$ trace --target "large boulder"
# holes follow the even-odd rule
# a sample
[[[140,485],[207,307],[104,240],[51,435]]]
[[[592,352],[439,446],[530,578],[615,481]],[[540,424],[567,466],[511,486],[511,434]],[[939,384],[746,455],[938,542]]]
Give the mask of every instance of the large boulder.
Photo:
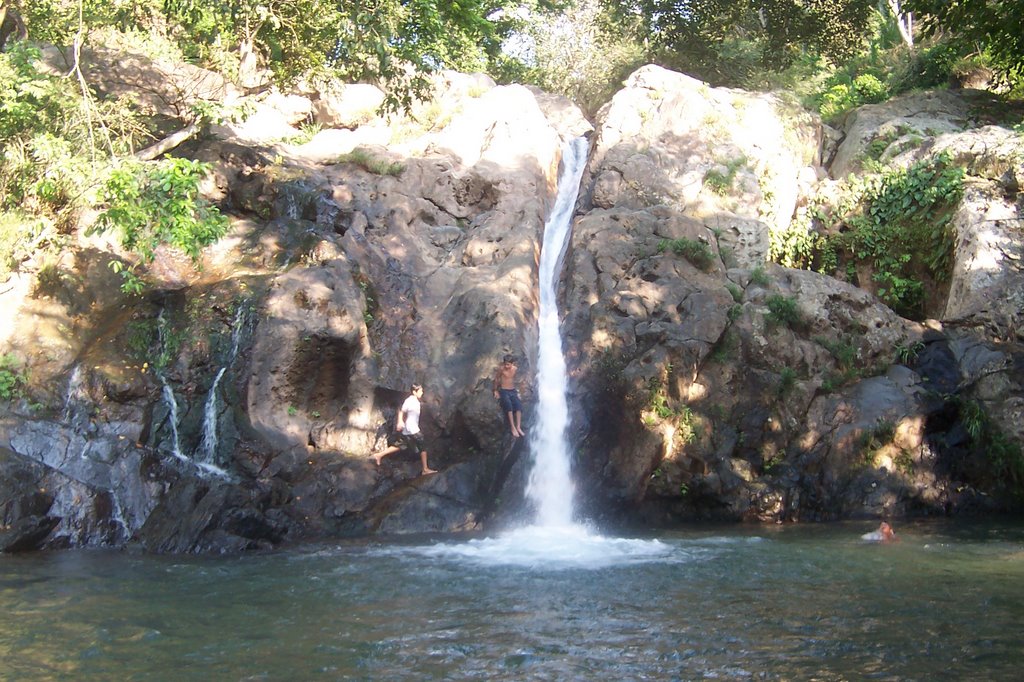
[[[591,160],[592,185],[590,200],[596,208],[639,208],[660,204],[669,205],[712,228],[738,264],[750,267],[765,262],[769,232],[787,226],[804,185],[818,176],[814,169],[820,164],[821,123],[785,97],[775,94],[758,94],[723,88],[713,88],[695,79],[655,66],[644,66],[628,78],[623,89],[599,112],[600,124]]]

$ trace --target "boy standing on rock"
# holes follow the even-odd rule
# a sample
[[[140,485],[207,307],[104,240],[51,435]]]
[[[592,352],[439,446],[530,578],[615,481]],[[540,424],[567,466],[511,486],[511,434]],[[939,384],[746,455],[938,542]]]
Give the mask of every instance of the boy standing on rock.
[[[515,383],[517,368],[515,357],[511,355],[505,355],[502,363],[496,370],[493,383],[494,389],[494,397],[499,399],[502,409],[507,415],[513,439],[526,435],[521,428],[521,420],[522,406]]]
[[[399,443],[377,453],[370,454],[378,466],[384,456],[405,449],[419,453],[422,467],[421,473],[425,475],[437,472],[428,466],[427,454],[418,423],[421,410],[420,398],[423,394],[423,387],[414,383],[411,387],[411,392],[404,402],[396,417],[396,429],[400,434]]]

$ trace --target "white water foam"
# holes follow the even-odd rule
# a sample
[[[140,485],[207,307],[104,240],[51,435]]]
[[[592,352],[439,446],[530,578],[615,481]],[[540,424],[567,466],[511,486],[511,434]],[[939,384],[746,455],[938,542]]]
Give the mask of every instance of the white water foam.
[[[582,525],[556,527],[530,526],[503,533],[499,536],[453,544],[441,544],[418,548],[418,552],[434,557],[452,559],[480,566],[509,566],[549,570],[578,569],[597,569],[654,562],[683,561],[690,557],[676,546],[655,540],[611,538],[592,533]]]

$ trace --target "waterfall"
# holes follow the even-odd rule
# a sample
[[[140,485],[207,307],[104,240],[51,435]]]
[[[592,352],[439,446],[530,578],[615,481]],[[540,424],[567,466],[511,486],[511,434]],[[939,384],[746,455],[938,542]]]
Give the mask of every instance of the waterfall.
[[[79,430],[85,429],[89,420],[90,404],[87,387],[87,374],[83,369],[81,364],[76,363],[69,376],[63,404],[62,417],[63,422]]]
[[[182,452],[180,446],[180,440],[178,428],[178,407],[176,399],[172,389],[161,372],[158,376],[163,386],[162,394],[169,410],[168,420],[171,428],[173,440],[172,445],[172,454],[177,458],[184,461],[189,461]]]
[[[562,346],[557,299],[558,282],[571,231],[571,225],[581,178],[587,159],[588,140],[581,137],[568,142],[563,148],[556,200],[545,226],[539,268],[539,338],[537,383],[539,400],[537,410],[538,420],[531,432],[531,448],[533,455],[533,467],[529,477],[527,496],[535,504],[537,525],[545,527],[567,526],[572,523],[574,490],[570,474],[570,454],[566,434],[568,419],[566,370]]]
[[[568,427],[567,380],[557,305],[558,282],[569,241],[570,229],[588,147],[585,138],[578,138],[564,145],[556,200],[545,226],[539,268],[539,336],[537,384],[538,390],[537,421],[528,428],[533,463],[525,494],[536,510],[534,525],[511,529],[498,536],[453,543],[435,544],[421,550],[430,557],[449,557],[472,564],[541,567],[548,569],[575,568],[596,568],[666,559],[673,553],[670,546],[655,540],[607,538],[573,521],[574,486],[571,477],[571,460],[566,432]]]
[[[209,463],[213,463],[218,443],[217,424],[217,390],[220,382],[228,366],[224,365],[218,372],[210,388],[204,407],[202,437],[200,444],[195,456],[198,461]]]
[[[217,408],[217,393],[219,385],[227,369],[232,365],[237,354],[240,339],[245,306],[240,304],[237,309],[232,329],[232,335],[231,348],[224,364],[217,373],[209,391],[204,406],[202,436],[199,447],[195,455],[195,460],[199,466],[223,475],[225,472],[216,466],[215,460],[217,447],[219,442],[217,428],[218,413]]]
[[[155,373],[162,385],[162,395],[168,410],[168,420],[172,436],[171,451],[174,457],[197,468],[203,474],[209,474],[220,477],[227,478],[229,474],[210,462],[191,459],[184,454],[181,448],[181,440],[179,430],[179,408],[175,394],[163,371],[156,369]],[[164,330],[165,320],[161,309],[158,319],[158,325],[157,329],[160,348],[165,348]],[[216,386],[226,366],[218,376],[211,390],[211,396],[216,394]],[[211,400],[208,396],[206,409],[215,412],[216,404],[210,405]],[[233,340],[232,358],[237,351],[237,347]],[[204,442],[206,439],[206,426],[204,422]],[[216,436],[214,435],[214,450],[216,443]],[[200,447],[200,451],[205,446],[205,442]]]

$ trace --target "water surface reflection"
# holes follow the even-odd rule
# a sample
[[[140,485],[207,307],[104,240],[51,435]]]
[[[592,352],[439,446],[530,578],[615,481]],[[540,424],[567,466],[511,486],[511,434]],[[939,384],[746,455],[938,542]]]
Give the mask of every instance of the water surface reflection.
[[[72,552],[0,558],[0,680],[167,679],[259,680],[409,678],[564,680],[623,679],[1018,679],[1024,656],[1019,640],[1024,614],[1024,523],[953,524],[932,522],[897,528],[901,541],[886,546],[861,542],[867,524],[697,529],[627,540],[590,536],[573,561],[572,539],[553,536],[528,553],[515,537],[387,543],[363,542],[233,558],[156,557],[106,552]]]

